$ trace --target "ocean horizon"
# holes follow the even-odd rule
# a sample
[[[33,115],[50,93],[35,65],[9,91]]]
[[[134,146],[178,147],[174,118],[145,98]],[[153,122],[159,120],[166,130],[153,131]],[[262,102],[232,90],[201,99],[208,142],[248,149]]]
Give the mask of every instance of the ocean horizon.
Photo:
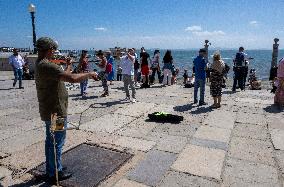
[[[271,66],[272,56],[272,50],[266,49],[259,49],[255,50],[245,50],[245,53],[250,57],[255,58],[249,61],[249,69],[254,68],[259,79],[264,80],[268,80]],[[184,69],[188,69],[190,75],[192,72],[193,59],[198,55],[198,49],[171,49],[175,67],[180,69],[179,77],[183,76]],[[222,58],[231,68],[229,74],[228,73],[229,78],[233,78],[233,73],[232,68],[233,64],[233,60],[238,49],[209,49],[209,61],[212,62],[213,55],[216,51],[220,51]],[[280,49],[278,53],[278,61],[284,57],[284,49]],[[161,57],[160,64],[167,49],[159,49],[161,53]],[[146,50],[152,58],[154,51],[156,48],[151,49]],[[94,63],[91,63],[91,69],[98,69]],[[89,54],[94,55],[94,50],[90,51],[89,50]],[[118,61],[114,63],[114,69],[116,69]],[[140,50],[136,50],[139,57]],[[6,52],[5,56],[9,56]],[[0,56],[4,56],[3,55],[0,54]],[[11,55],[12,53],[8,54]]]

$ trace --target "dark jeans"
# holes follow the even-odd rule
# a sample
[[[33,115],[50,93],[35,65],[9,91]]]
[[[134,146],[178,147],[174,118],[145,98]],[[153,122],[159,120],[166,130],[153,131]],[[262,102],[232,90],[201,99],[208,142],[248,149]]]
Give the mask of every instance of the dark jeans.
[[[81,95],[84,96],[82,95],[86,94],[86,92],[88,84],[88,79],[85,80],[81,82],[80,81]]]
[[[121,81],[122,79],[122,74],[117,74],[117,81]]]
[[[199,103],[203,103],[204,102],[205,86],[205,80],[201,79],[197,79],[195,80],[194,89],[194,102],[197,102],[198,100],[197,93],[198,95],[198,90],[200,87],[200,96]]]
[[[50,177],[56,176],[55,175],[55,164],[54,149],[53,138],[50,130],[51,122],[52,121],[45,121],[46,127],[46,134],[45,147],[46,167],[46,174]],[[63,145],[64,145],[66,136],[66,130],[62,131],[55,132],[55,139],[56,159],[57,167],[58,171],[62,171],[62,162],[61,158]],[[67,118],[65,118],[64,125],[65,130],[67,126]]]
[[[21,69],[16,69],[15,67],[14,72],[14,78],[15,76],[13,85],[16,85],[17,80],[19,80],[19,87],[22,87],[22,82],[23,70]]]
[[[242,90],[244,89],[243,85],[244,86],[243,80],[244,82],[244,77],[243,73],[241,69],[235,69],[234,79],[233,86],[232,90],[235,91],[236,89],[237,83],[238,85],[238,87]]]
[[[152,74],[150,78],[150,83],[154,83],[155,81],[155,77],[157,71],[158,76],[158,80],[162,79],[161,78],[161,70],[160,72],[158,68],[152,68]]]

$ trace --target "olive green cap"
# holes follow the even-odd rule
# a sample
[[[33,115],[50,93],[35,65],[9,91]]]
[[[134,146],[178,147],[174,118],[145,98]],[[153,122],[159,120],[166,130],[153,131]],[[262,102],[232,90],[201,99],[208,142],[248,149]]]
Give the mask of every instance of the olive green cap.
[[[39,50],[57,49],[58,47],[57,43],[52,39],[48,37],[42,37],[38,39],[36,43],[36,48]]]

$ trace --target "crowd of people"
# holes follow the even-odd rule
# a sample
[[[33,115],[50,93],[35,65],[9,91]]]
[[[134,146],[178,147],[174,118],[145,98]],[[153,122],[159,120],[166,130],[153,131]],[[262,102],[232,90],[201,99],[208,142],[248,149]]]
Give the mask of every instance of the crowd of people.
[[[88,79],[100,80],[104,91],[101,97],[106,97],[110,94],[109,89],[108,81],[113,85],[114,75],[114,59],[111,55],[110,51],[104,52],[100,50],[96,54],[96,58],[95,63],[100,70],[91,72],[87,56],[88,51],[83,50],[76,71],[72,71],[72,63],[70,58],[66,58],[66,65],[64,69],[57,64],[50,62],[58,45],[50,38],[44,37],[37,40],[36,45],[38,52],[38,58],[35,64],[35,79],[40,115],[46,126],[45,154],[46,160],[46,174],[47,180],[53,183],[57,180],[63,180],[71,177],[72,173],[68,172],[62,165],[61,159],[62,149],[66,135],[67,120],[68,94],[64,82],[76,83],[80,83],[82,98],[87,96]],[[129,48],[127,52],[119,57],[119,63],[117,69],[117,80],[123,81],[127,101],[136,102],[136,88],[142,74],[141,88],[149,88],[151,84],[155,83],[156,74],[157,72],[159,82],[165,86],[174,84],[179,70],[174,67],[174,60],[170,50],[167,50],[160,63],[160,50],[155,50],[152,59],[143,47],[141,48],[140,59],[133,48]],[[222,59],[220,51],[213,54],[213,62],[208,67],[207,54],[207,50],[203,48],[199,50],[199,54],[193,61],[193,70],[191,78],[186,69],[183,76],[185,85],[190,84],[194,89],[194,94],[193,103],[201,105],[205,105],[205,98],[206,78],[209,78],[210,84],[210,93],[213,98],[213,103],[212,108],[217,108],[221,107],[222,88],[226,86],[224,81],[230,68]],[[234,62],[234,81],[232,91],[235,92],[237,88],[244,90],[245,88],[246,77],[248,73],[248,58],[244,52],[244,48],[240,47],[239,52],[237,52]],[[276,90],[275,97],[275,104],[284,106],[284,59],[281,59],[279,64],[275,81]],[[16,50],[9,60],[13,67],[15,76],[14,87],[19,78],[19,88],[23,88],[21,80],[22,70],[25,63]],[[251,70],[249,81],[252,87],[259,84],[256,83],[257,79],[254,70]],[[63,127],[58,131],[54,130],[53,126],[60,123]],[[129,86],[132,92],[130,96]],[[57,116],[54,123],[54,116]]]

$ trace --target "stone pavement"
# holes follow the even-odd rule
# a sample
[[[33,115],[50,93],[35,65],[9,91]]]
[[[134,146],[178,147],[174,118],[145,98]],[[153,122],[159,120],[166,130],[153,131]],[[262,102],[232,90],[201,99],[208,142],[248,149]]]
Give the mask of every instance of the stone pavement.
[[[79,126],[79,130],[68,130],[64,152],[84,142],[93,143],[108,148],[127,151],[134,155],[132,159],[125,164],[105,181],[101,182],[100,186],[130,187],[140,187],[155,186],[164,187],[189,186],[283,186],[284,172],[284,113],[273,107],[273,95],[266,90],[231,93],[230,90],[225,89],[221,108],[212,110],[208,106],[213,103],[206,86],[206,101],[210,104],[200,107],[192,104],[193,90],[176,85],[169,87],[162,87],[156,84],[149,89],[137,89],[137,103],[131,103],[123,100],[125,96],[122,87],[122,82],[116,82],[111,87],[110,97],[104,98],[98,96],[103,92],[99,82],[90,81],[88,98],[83,100],[78,96],[79,90],[69,90],[69,116],[70,125]],[[11,89],[12,82],[7,75],[0,75],[0,181],[3,186],[20,186],[27,183],[33,177],[26,172],[44,162],[44,126],[39,117],[34,81],[24,81],[25,90]],[[180,124],[156,123],[147,120],[147,114],[156,111],[164,111],[182,115],[186,118]]]

